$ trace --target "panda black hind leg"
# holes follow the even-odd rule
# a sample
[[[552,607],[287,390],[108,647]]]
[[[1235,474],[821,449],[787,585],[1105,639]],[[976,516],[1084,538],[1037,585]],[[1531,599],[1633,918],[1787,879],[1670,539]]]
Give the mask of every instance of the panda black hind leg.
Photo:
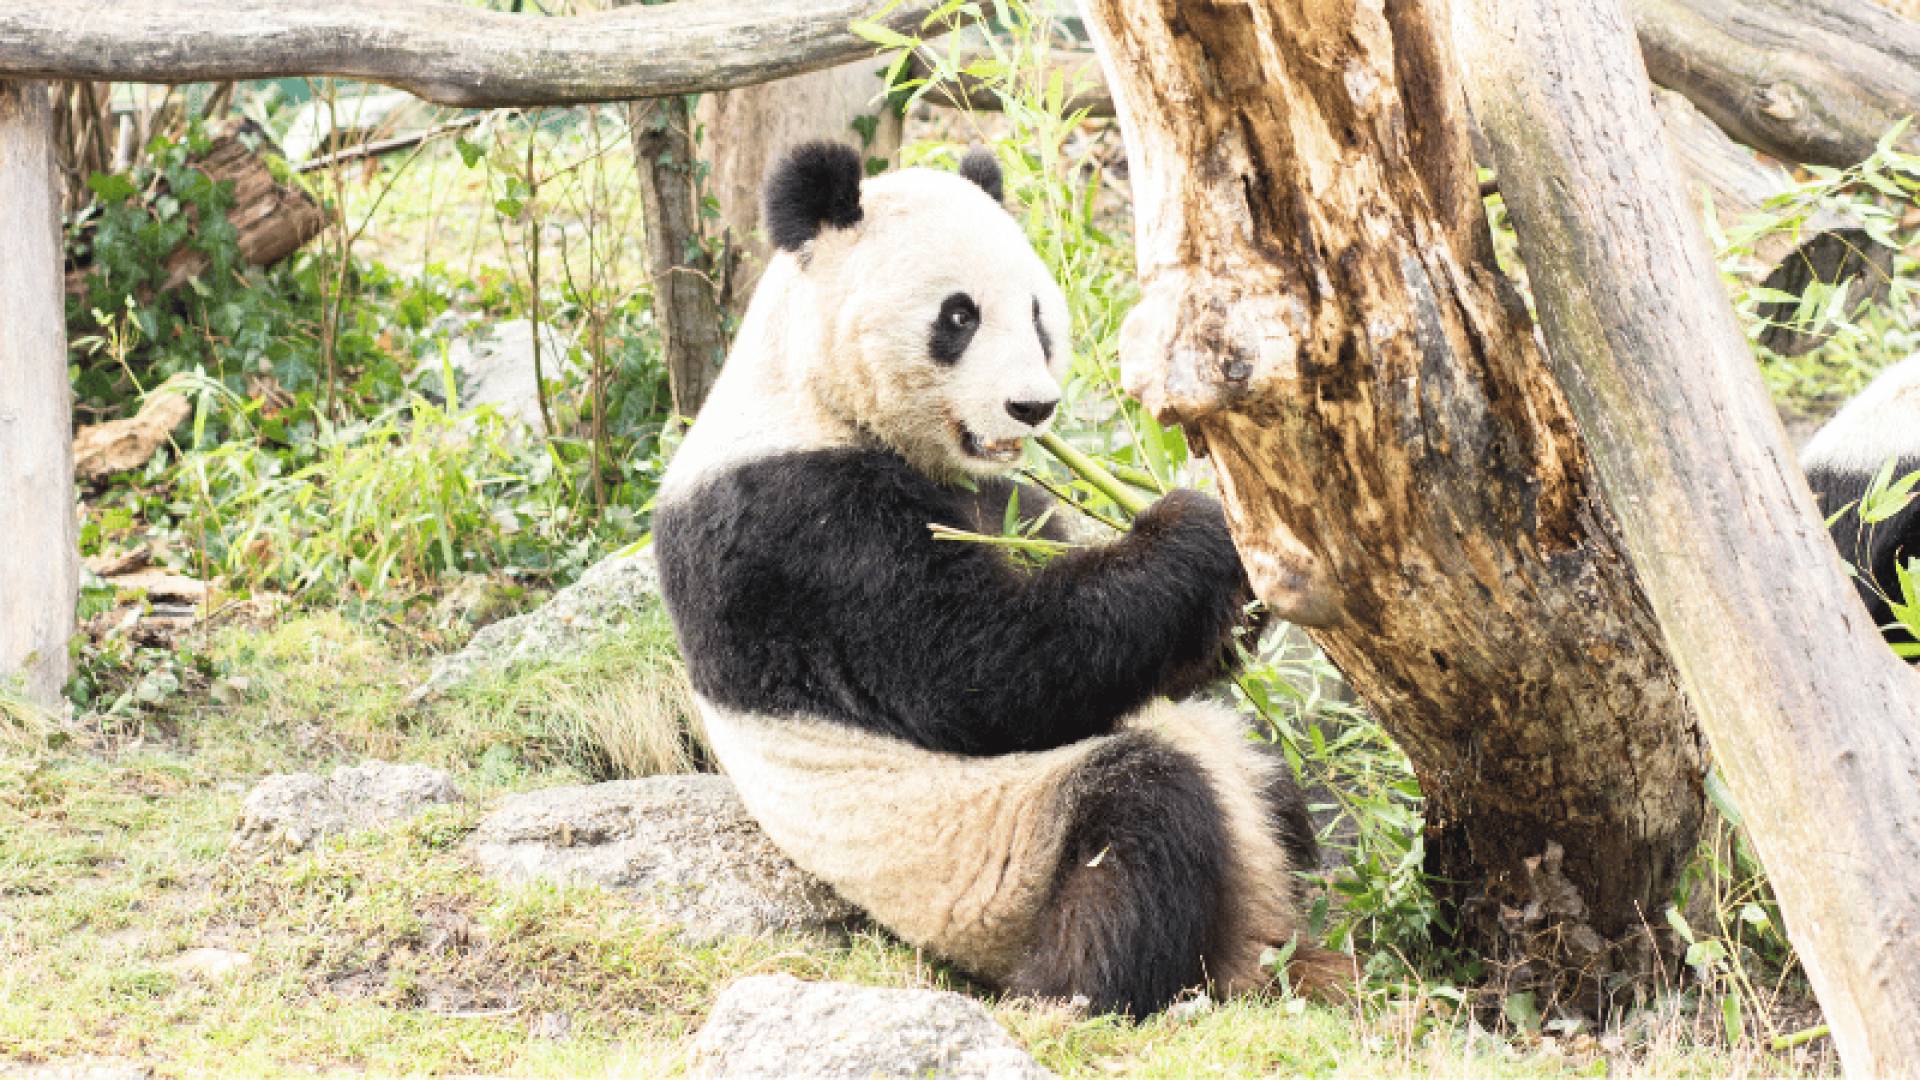
[[[1229,891],[1229,834],[1217,796],[1196,759],[1138,730],[1118,737],[1089,756],[1060,794],[1069,822],[1059,866],[1027,963],[1008,982],[1008,990],[1044,998],[1085,998],[1091,1010],[1146,1016],[1167,1006],[1183,991],[1207,981],[1206,960],[1220,951],[1223,907]]]

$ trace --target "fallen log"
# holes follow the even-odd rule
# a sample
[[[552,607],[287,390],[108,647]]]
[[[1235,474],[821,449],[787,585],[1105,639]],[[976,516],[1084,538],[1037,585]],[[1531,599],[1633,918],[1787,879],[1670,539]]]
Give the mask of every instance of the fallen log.
[[[248,266],[269,266],[293,254],[322,231],[328,219],[318,203],[298,187],[280,183],[260,155],[243,138],[244,131],[237,127],[215,137],[205,154],[190,162],[215,182],[232,184],[233,204],[225,215],[238,234],[237,245],[240,256]],[[206,270],[211,260],[202,252],[186,245],[173,252],[165,262],[166,275],[156,291],[171,292]],[[85,294],[89,267],[83,264],[70,268],[65,277],[65,292],[73,297]]]
[[[1798,297],[1814,282],[1847,283],[1846,309],[1887,295],[1895,251],[1875,241],[1857,217],[1825,208],[1814,211],[1798,228],[1771,233],[1756,240],[1752,252],[1752,281]],[[1724,230],[1733,228],[1797,185],[1792,175],[1781,165],[1763,160],[1735,142],[1679,93],[1656,89],[1656,112],[1698,207],[1704,195],[1710,198],[1715,218]],[[1826,336],[1785,326],[1792,312],[1789,305],[1763,305],[1760,315],[1774,323],[1762,334],[1762,343],[1781,355],[1799,355],[1817,346]]]
[[[193,413],[194,405],[187,395],[163,386],[147,398],[135,415],[82,427],[75,433],[73,452],[75,476],[84,481],[93,481],[144,466],[167,440],[173,431]]]
[[[940,33],[941,27],[920,28],[937,0],[906,0],[877,15],[871,0],[694,0],[560,17],[508,14],[447,0],[358,0],[350,4],[285,0],[157,0],[104,4],[96,0],[37,0],[30,4],[0,4],[0,76],[170,83],[326,76],[360,79],[405,89],[433,103],[468,108],[546,106],[634,100],[754,85],[873,55],[872,43],[849,32],[850,23],[867,19],[897,33]]]
[[[1866,0],[1628,0],[1647,71],[1658,85],[1680,92],[1737,141],[1785,161],[1847,167],[1869,156],[1882,136],[1903,117],[1920,114],[1920,25]]]

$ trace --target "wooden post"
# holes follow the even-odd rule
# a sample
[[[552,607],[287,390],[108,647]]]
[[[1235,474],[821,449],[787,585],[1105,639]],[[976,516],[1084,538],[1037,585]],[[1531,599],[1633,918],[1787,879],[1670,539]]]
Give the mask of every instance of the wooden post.
[[[73,632],[79,579],[71,443],[71,394],[67,372],[58,212],[60,203],[53,142],[53,114],[45,83],[0,81],[0,679],[23,676],[29,697],[49,707],[58,701],[68,675],[67,643]]]
[[[1597,477],[1694,707],[1766,868],[1849,1075],[1883,1077],[1920,1075],[1920,723],[1920,679],[1888,650],[1846,578],[1729,304],[1692,207],[1680,190],[1622,0],[1469,0],[1455,7],[1459,55],[1477,120],[1490,141],[1533,289],[1554,372],[1585,435]]]

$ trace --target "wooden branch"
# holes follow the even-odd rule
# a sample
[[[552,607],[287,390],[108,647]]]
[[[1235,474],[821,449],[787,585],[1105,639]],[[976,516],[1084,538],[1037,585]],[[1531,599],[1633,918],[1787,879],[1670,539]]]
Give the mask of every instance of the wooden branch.
[[[473,128],[487,119],[487,114],[476,113],[422,130],[364,143],[322,156],[309,159],[294,167],[294,172],[302,174],[382,156],[414,147],[442,136]]]
[[[29,697],[50,708],[60,700],[69,668],[67,644],[74,631],[79,578],[71,440],[71,404],[60,276],[59,186],[53,141],[55,121],[46,85],[0,82],[0,232],[8,245],[0,264],[0,438],[0,537],[5,537],[6,553],[0,556],[0,680],[23,675]]]
[[[0,4],[0,77],[46,77],[166,83],[314,76],[357,78],[405,89],[431,102],[460,107],[511,107],[633,100],[757,84],[874,54],[874,46],[848,32],[849,24],[875,12],[872,0],[697,0],[552,18],[494,12],[444,0],[310,0],[227,0],[212,7],[201,0],[37,0],[29,4]],[[907,0],[876,21],[898,32],[917,33],[934,0]]]
[[[1910,1076],[1920,1070],[1920,890],[1920,678],[1889,651],[1846,577],[1728,302],[1692,206],[1676,180],[1622,0],[1463,0],[1455,20],[1475,113],[1494,151],[1559,384],[1568,396],[1631,558],[1777,895],[1850,1076]]]
[[[1736,140],[1786,161],[1848,167],[1869,155],[1880,138],[1901,118],[1920,113],[1920,25],[1867,0],[1628,0],[1647,70],[1656,83],[1682,93]],[[1920,132],[1910,132],[1909,145],[1920,145]]]
[[[1797,297],[1813,282],[1848,283],[1846,306],[1849,311],[1863,301],[1882,299],[1891,288],[1894,250],[1875,241],[1858,218],[1828,208],[1815,211],[1797,230],[1776,232],[1757,241],[1752,253],[1754,281]],[[1768,201],[1793,189],[1797,183],[1785,168],[1736,143],[1685,98],[1674,91],[1657,90],[1656,107],[1668,144],[1673,150],[1698,207],[1703,192],[1711,196],[1713,210],[1720,225],[1728,229],[1765,208]],[[1790,305],[1768,305],[1762,315],[1778,323],[1763,332],[1762,342],[1781,355],[1799,355],[1821,344],[1823,335],[1798,331],[1784,324],[1791,316]]]

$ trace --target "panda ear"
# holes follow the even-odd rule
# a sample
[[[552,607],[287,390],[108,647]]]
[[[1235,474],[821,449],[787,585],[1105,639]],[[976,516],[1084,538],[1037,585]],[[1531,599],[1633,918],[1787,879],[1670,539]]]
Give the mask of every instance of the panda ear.
[[[847,145],[824,141],[806,143],[790,151],[769,177],[765,197],[765,220],[770,238],[779,249],[796,252],[817,236],[823,227],[848,228],[861,221],[860,190],[863,169],[859,153]]]
[[[968,152],[960,163],[959,174],[978,186],[997,202],[1004,201],[1004,184],[1002,170],[995,156],[988,150],[976,147]]]

